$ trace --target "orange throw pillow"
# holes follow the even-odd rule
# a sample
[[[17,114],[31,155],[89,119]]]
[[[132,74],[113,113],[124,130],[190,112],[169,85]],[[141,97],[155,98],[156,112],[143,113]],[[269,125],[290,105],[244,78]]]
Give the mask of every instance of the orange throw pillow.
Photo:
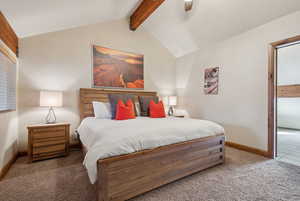
[[[124,104],[122,100],[118,100],[118,102],[116,110],[116,120],[120,120],[135,119],[136,115],[135,117],[134,105],[131,99],[129,99],[126,103],[126,105]]]
[[[153,100],[151,100],[149,105],[149,109],[150,117],[153,118],[165,118],[166,116],[163,103],[161,100],[160,102],[156,104]]]

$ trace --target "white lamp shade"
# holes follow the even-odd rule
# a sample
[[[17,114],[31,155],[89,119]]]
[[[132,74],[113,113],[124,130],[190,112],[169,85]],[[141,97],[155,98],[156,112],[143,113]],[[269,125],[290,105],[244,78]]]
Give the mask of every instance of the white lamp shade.
[[[63,95],[61,91],[40,91],[40,106],[43,107],[62,107],[63,103]]]
[[[169,105],[172,106],[176,106],[177,104],[177,96],[169,96]]]

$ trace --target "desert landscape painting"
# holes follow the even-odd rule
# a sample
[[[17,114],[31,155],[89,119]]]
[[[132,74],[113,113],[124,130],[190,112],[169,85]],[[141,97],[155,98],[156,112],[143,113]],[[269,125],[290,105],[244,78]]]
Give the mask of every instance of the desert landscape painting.
[[[124,88],[144,89],[144,56],[140,54],[136,54],[112,49],[93,45],[93,83],[94,87]]]

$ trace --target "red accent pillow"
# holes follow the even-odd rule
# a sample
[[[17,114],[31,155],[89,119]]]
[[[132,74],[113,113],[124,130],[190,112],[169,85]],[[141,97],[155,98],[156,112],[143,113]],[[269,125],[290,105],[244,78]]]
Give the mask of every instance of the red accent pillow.
[[[129,99],[126,103],[126,105],[124,104],[122,100],[118,100],[118,104],[116,106],[116,120],[121,120],[134,119],[136,118],[134,109],[134,105],[131,99]]]
[[[160,102],[156,104],[152,99],[149,104],[149,109],[150,117],[153,118],[165,118],[166,116],[163,103],[161,100]]]

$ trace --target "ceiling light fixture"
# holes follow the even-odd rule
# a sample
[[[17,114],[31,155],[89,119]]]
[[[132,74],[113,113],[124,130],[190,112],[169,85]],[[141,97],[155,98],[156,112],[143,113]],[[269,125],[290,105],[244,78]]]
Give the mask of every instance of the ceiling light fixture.
[[[185,11],[187,12],[191,10],[193,6],[193,0],[184,0],[185,2]]]

